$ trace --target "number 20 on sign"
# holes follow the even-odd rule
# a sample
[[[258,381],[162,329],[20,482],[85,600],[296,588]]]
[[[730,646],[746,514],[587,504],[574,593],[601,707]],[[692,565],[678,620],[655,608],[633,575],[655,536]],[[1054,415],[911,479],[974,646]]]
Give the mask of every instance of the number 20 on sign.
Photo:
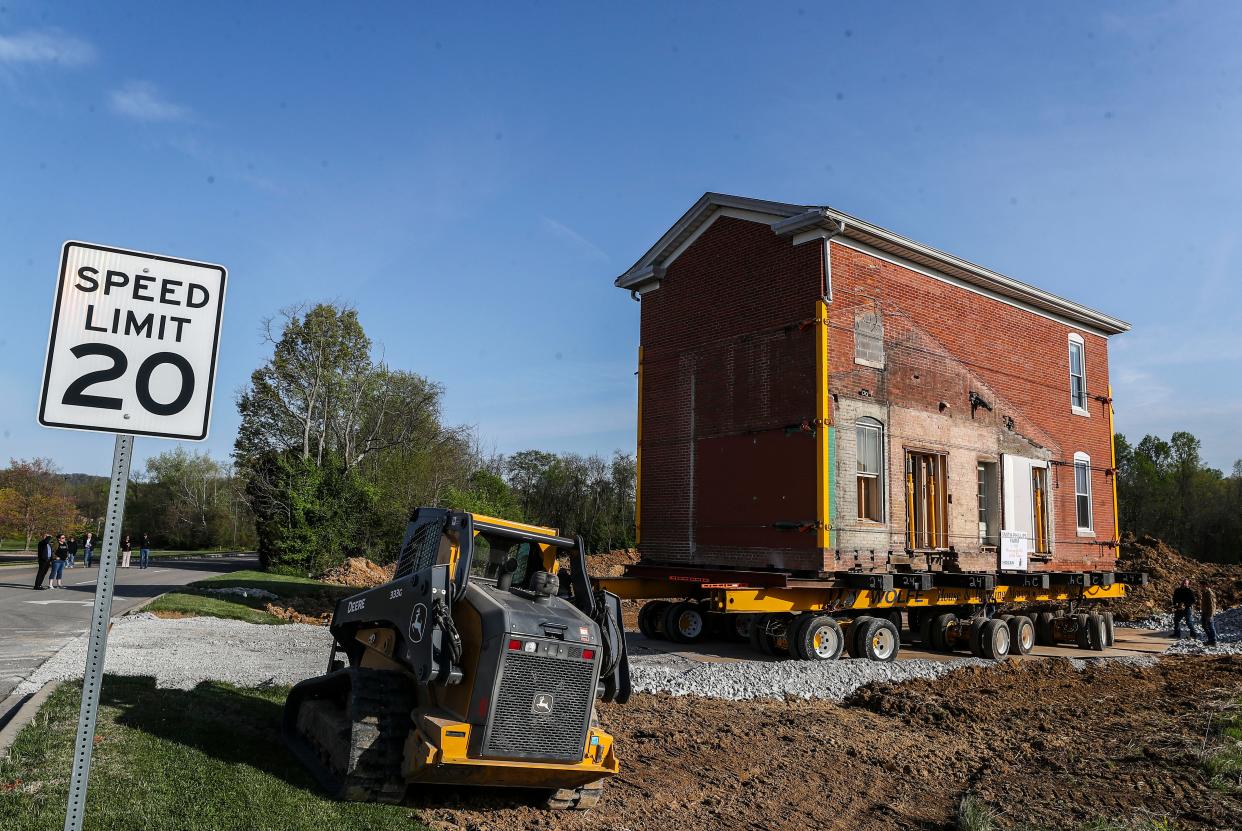
[[[198,441],[207,437],[227,275],[222,266],[79,242],[67,242],[63,250],[38,419],[45,426]]]

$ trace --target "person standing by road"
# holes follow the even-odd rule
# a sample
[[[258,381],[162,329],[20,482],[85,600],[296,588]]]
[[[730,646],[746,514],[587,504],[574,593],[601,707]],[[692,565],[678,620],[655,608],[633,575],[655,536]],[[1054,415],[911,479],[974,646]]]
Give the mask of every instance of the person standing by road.
[[[1202,581],[1199,601],[1201,621],[1207,640],[1207,646],[1214,646],[1218,643],[1213,618],[1216,611],[1216,595],[1206,579]]]
[[[84,560],[84,567],[89,568],[91,564],[94,542],[92,533],[88,532],[85,537],[83,544]]]
[[[132,551],[132,544],[129,536],[127,534],[123,540],[121,547],[122,558],[121,567],[124,568],[129,568]]]
[[[34,586],[34,590],[42,590],[48,588],[42,585],[45,578],[49,571],[54,554],[53,537],[49,534],[45,534],[38,544],[37,549],[37,572]]]
[[[1189,579],[1184,579],[1180,587],[1175,590],[1172,597],[1172,601],[1174,609],[1174,638],[1181,638],[1181,622],[1184,618],[1190,632],[1191,637],[1198,638],[1193,622],[1191,610],[1198,600]]]
[[[71,569],[75,567],[75,561],[78,548],[78,543],[75,536],[71,535],[68,539],[68,555],[67,568]]]
[[[50,584],[52,588],[64,588],[63,583],[63,574],[69,555],[69,549],[66,536],[62,533],[58,538],[57,545],[54,558],[51,564],[51,577]]]
[[[150,553],[150,539],[149,534],[144,533],[142,539],[140,551],[140,569],[144,569],[148,568]]]

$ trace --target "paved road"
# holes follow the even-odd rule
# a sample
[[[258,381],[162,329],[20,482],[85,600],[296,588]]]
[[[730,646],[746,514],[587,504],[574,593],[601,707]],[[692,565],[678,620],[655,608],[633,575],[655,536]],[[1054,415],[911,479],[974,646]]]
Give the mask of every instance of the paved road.
[[[14,566],[0,569],[0,700],[7,696],[21,679],[27,676],[73,638],[86,632],[92,609],[98,569],[80,567],[65,570],[65,589],[32,591],[35,567]],[[221,557],[153,562],[149,569],[119,569],[112,609],[114,617],[154,597],[213,574],[255,567],[257,559],[252,553]]]

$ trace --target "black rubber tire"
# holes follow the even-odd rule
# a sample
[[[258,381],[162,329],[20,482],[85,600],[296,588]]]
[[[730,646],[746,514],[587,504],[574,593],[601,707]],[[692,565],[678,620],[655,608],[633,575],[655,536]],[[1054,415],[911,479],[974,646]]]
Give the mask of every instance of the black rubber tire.
[[[1010,654],[1029,655],[1036,643],[1035,626],[1029,617],[1019,615],[1012,617],[1006,622],[1010,630],[1011,640]]]
[[[902,611],[899,609],[890,609],[883,616],[893,623],[899,635],[904,631],[903,626],[904,623]]]
[[[823,661],[839,659],[844,647],[845,635],[837,621],[829,615],[807,614],[798,619],[793,629],[794,633],[791,643],[791,655],[804,660]]]
[[[652,600],[645,603],[640,610],[638,618],[638,624],[640,632],[649,639],[656,640],[663,638],[663,616],[669,605],[668,601],[658,600]]]
[[[773,615],[764,614],[755,616],[750,627],[749,640],[752,647],[762,654],[770,656],[778,654],[772,635],[768,631],[769,620]]]
[[[707,630],[707,622],[702,609],[698,603],[683,600],[670,605],[663,617],[663,629],[668,639],[674,643],[687,644],[702,640]]]
[[[908,608],[906,611],[906,617],[907,625],[912,641],[920,641],[922,634],[922,625],[925,613],[923,609]]]
[[[886,618],[867,618],[865,624],[859,628],[856,634],[858,655],[872,661],[889,662],[895,661],[900,650],[900,633],[891,620]]]
[[[1108,645],[1108,637],[1107,628],[1102,615],[1094,612],[1087,614],[1088,620],[1087,626],[1088,632],[1088,639],[1091,649],[1095,651],[1104,651]]]
[[[1053,632],[1052,623],[1054,617],[1052,613],[1047,611],[1043,611],[1038,613],[1035,620],[1036,638],[1036,644],[1043,646],[1054,646],[1056,643]]]
[[[1010,631],[1005,621],[997,619],[992,619],[984,622],[979,630],[980,657],[995,660],[1004,659],[1010,653],[1011,641]]]
[[[1007,624],[1015,616],[1011,614],[1006,613],[996,616],[996,617]]]
[[[952,648],[946,637],[948,629],[958,622],[957,615],[951,612],[946,612],[933,616],[930,627],[929,646],[934,650],[944,652],[951,652]]]
[[[1115,629],[1114,616],[1111,611],[1106,611],[1101,613],[1102,618],[1104,619],[1107,636],[1107,647],[1113,647],[1115,643]]]
[[[971,655],[975,657],[986,657],[983,650],[983,629],[988,620],[982,617],[975,617],[970,620],[969,650]]]
[[[1091,648],[1090,637],[1089,616],[1084,613],[1079,613],[1074,616],[1076,627],[1076,641],[1079,648],[1083,649],[1087,649]]]
[[[729,622],[733,630],[732,640],[739,642],[748,642],[750,638],[750,634],[751,628],[757,616],[752,614],[724,615],[725,619]]]
[[[859,650],[859,641],[858,637],[859,633],[865,625],[875,618],[864,615],[853,619],[845,631],[845,652],[852,658],[858,658],[862,656]]]

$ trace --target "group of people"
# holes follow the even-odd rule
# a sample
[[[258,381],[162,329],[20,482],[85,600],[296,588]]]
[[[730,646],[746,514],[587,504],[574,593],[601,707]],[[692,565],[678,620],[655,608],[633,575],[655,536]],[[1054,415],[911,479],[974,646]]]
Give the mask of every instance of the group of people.
[[[75,568],[78,551],[83,551],[83,566],[88,568],[92,565],[95,543],[94,535],[88,532],[80,546],[75,536],[62,534],[55,537],[48,533],[40,540],[37,550],[37,569],[34,590],[64,588],[63,579],[64,571],[68,568]],[[139,569],[148,569],[151,547],[149,534],[143,534],[141,543]],[[130,536],[126,534],[121,544],[121,568],[131,567],[132,544]],[[50,572],[49,586],[42,585]]]
[[[1174,638],[1181,638],[1181,624],[1183,619],[1188,626],[1191,637],[1197,638],[1192,611],[1197,604],[1208,646],[1215,646],[1218,641],[1213,619],[1216,612],[1216,595],[1206,579],[1202,581],[1200,592],[1196,594],[1189,579],[1184,579],[1180,587],[1175,590],[1172,598],[1174,610]]]

